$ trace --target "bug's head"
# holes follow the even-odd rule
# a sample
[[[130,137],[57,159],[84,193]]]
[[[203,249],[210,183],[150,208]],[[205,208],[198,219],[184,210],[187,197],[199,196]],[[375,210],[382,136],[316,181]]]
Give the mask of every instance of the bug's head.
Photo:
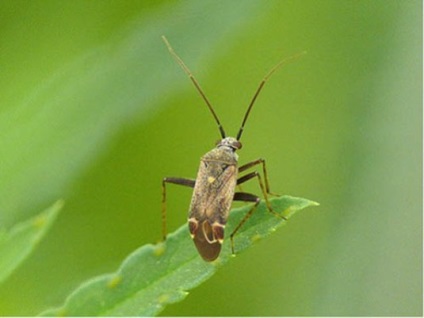
[[[217,148],[224,147],[230,148],[231,150],[235,151],[242,148],[242,143],[235,138],[231,137],[225,137],[217,142],[216,145]]]

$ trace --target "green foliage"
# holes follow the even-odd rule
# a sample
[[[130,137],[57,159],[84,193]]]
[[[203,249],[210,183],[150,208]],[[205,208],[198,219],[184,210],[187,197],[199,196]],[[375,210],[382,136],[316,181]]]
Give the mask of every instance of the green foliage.
[[[260,80],[278,60],[307,49],[308,55],[273,75],[256,102],[243,136],[243,149],[239,152],[241,164],[261,157],[265,157],[273,191],[311,197],[324,204],[319,213],[300,213],[283,233],[261,243],[261,248],[252,248],[192,292],[186,300],[165,308],[165,316],[422,316],[422,22],[422,1],[414,0],[302,1],[267,0],[221,1],[211,0],[147,1],[67,1],[45,0],[35,1],[0,1],[1,39],[0,66],[0,228],[11,229],[17,221],[29,219],[58,198],[66,199],[66,210],[33,255],[0,286],[0,316],[30,316],[59,305],[82,282],[95,275],[114,272],[125,257],[137,247],[160,238],[160,181],[166,176],[194,178],[200,156],[210,149],[218,136],[217,127],[191,82],[169,55],[160,37],[165,35],[199,81],[229,135],[237,131],[244,112]],[[169,196],[169,227],[175,229],[184,221],[191,191],[173,186]],[[258,193],[258,184],[242,185],[247,192]],[[189,250],[195,248],[186,237]],[[226,244],[221,259],[229,250]]]
[[[117,272],[92,279],[81,286],[69,296],[63,307],[45,312],[41,315],[62,316],[151,316],[158,314],[166,305],[180,301],[186,297],[189,291],[211,277],[219,267],[228,262],[232,257],[229,239],[225,240],[222,253],[216,261],[209,263],[203,261],[197,253],[189,236],[187,225],[183,225],[176,231],[168,236],[167,241],[154,245],[148,244],[138,249],[125,259]],[[254,214],[240,229],[235,237],[236,254],[241,252],[286,223],[283,219],[275,216],[267,211],[265,203],[261,202]],[[288,219],[296,212],[304,208],[318,204],[309,200],[287,196],[283,196],[272,200],[273,209]],[[225,232],[230,233],[252,206],[248,205],[244,207],[232,210],[230,214],[230,221]]]
[[[38,215],[28,220],[16,225],[8,232],[4,231],[0,232],[0,283],[7,279],[18,266],[33,252],[37,245],[49,229],[56,218],[58,213],[63,205],[63,201],[57,201],[56,203]]]

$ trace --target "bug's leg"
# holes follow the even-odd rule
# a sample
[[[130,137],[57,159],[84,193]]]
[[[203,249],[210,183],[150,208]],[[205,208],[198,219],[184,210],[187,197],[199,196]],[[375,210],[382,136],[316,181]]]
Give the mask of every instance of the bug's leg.
[[[193,188],[195,184],[195,180],[189,179],[171,177],[167,177],[162,180],[162,234],[163,240],[166,240],[167,231],[166,228],[166,185],[167,183],[185,186]]]
[[[278,194],[273,193],[270,191],[269,180],[266,167],[265,159],[260,158],[256,160],[255,160],[244,165],[240,167],[239,168],[239,172],[242,172],[253,167],[257,165],[262,164],[263,173],[265,181],[265,187],[267,194],[278,196]]]
[[[237,184],[240,184],[245,182],[253,178],[257,177],[261,190],[264,196],[265,202],[267,206],[268,211],[270,212],[276,216],[285,220],[287,220],[285,217],[279,214],[273,210],[268,198],[268,194],[270,194],[267,190],[263,183],[261,175],[257,172],[255,171],[241,177],[237,180]]]
[[[260,202],[260,198],[257,196],[249,193],[241,192],[236,192],[234,195],[234,200],[236,201],[251,202],[255,202],[255,203],[252,207],[246,214],[233,231],[230,235],[231,246],[232,250],[232,254],[235,254],[234,249],[234,242],[233,238],[236,233],[241,227],[250,217]]]

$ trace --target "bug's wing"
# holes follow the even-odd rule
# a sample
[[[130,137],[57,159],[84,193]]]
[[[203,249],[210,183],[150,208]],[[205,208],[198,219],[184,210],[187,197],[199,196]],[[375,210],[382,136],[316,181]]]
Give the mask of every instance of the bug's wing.
[[[216,223],[211,225],[206,219],[200,223],[193,218],[189,220],[189,228],[195,245],[199,253],[205,261],[213,261],[219,256],[221,249],[224,236],[224,227],[221,225]]]
[[[237,167],[234,165],[227,165],[217,162],[205,164],[202,161],[197,177],[190,208],[189,221],[189,227],[191,235],[198,250],[200,255],[207,261],[212,261],[218,257],[224,237],[224,227],[226,223],[233,198],[237,179]]]
[[[234,195],[237,179],[237,167],[234,165],[225,165],[218,163],[210,163],[206,166],[201,166],[198,173],[190,207],[189,218],[194,218],[200,221],[207,219],[211,224],[215,222],[225,225]]]

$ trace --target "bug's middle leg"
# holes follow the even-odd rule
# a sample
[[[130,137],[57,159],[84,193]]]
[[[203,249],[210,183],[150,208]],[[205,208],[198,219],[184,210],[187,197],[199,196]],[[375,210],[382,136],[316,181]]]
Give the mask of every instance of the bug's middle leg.
[[[167,231],[166,226],[166,185],[167,183],[179,185],[186,186],[193,188],[194,188],[195,184],[195,180],[182,178],[168,177],[167,177],[162,180],[162,236],[163,240],[166,240]]]

